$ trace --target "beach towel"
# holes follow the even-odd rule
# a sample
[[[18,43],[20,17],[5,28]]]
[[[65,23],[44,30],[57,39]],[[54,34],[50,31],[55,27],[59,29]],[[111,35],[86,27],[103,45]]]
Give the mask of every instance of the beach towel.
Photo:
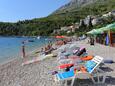
[[[63,80],[74,76],[74,70],[66,72],[56,74],[56,76],[58,79],[59,80]]]
[[[58,67],[58,68],[63,69],[69,67],[71,67],[75,64],[63,64],[59,66]]]
[[[92,59],[94,57],[92,56],[84,56],[86,57],[82,57],[81,60],[83,61],[87,61]]]

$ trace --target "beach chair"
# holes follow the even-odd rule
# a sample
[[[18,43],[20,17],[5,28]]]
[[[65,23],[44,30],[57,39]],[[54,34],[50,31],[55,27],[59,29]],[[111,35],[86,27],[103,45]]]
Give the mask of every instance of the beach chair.
[[[63,73],[59,73],[54,76],[57,77],[58,82],[59,81],[63,81],[64,79],[66,83],[64,84],[67,84],[67,80],[72,80],[71,85],[72,86],[74,85],[75,79],[80,78],[81,79],[85,79],[90,78],[93,82],[94,84],[102,82],[100,83],[104,83],[105,81],[106,76],[102,75],[100,76],[104,76],[103,77],[102,81],[100,81],[99,76],[98,76],[100,72],[104,72],[100,69],[99,68],[100,63],[103,61],[103,58],[99,56],[95,56],[92,60],[86,62],[84,66],[85,67],[83,67],[79,70],[78,71],[76,67],[74,67],[73,69],[74,71],[74,68],[76,68],[76,72],[75,70],[73,75],[73,72],[68,71],[70,72],[64,72],[64,75]],[[95,81],[94,77],[98,77],[97,78],[98,81],[96,83],[96,79]],[[67,76],[69,74],[67,73],[72,73],[71,76]],[[66,75],[66,78],[65,76]]]
[[[82,56],[81,57],[87,56],[86,49],[83,47],[79,48],[76,48],[78,49],[72,50],[70,49],[63,53],[59,52],[58,55],[58,60],[63,60],[64,61],[63,59],[66,59],[72,56],[77,56],[75,57],[80,56],[78,57]],[[61,61],[61,62],[62,62],[63,61]]]
[[[61,64],[66,64],[70,63],[79,64],[83,64],[87,61],[93,59],[94,56],[89,55],[81,57],[73,55],[74,56],[69,56],[68,59],[62,59],[58,61],[60,65]]]

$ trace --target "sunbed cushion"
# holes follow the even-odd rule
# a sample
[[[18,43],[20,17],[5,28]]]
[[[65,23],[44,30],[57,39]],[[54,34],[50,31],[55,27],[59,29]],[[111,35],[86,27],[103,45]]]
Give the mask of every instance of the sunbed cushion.
[[[94,61],[90,60],[91,61],[87,61],[85,65],[85,67],[89,73],[96,65],[96,63]]]
[[[81,60],[86,61],[90,60],[94,57],[92,56],[84,56],[86,57],[82,57]]]
[[[60,81],[61,80],[66,79],[74,76],[74,70],[71,70],[71,71],[60,73],[56,74],[56,75]]]
[[[61,68],[59,69],[63,69],[69,67],[71,67],[75,64],[63,64],[57,67]]]

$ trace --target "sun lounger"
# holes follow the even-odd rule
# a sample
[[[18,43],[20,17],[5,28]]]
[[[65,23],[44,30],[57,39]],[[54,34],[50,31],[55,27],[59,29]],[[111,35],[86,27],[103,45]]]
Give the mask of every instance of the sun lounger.
[[[74,75],[74,70],[70,71],[69,71],[61,73],[56,74],[56,76],[58,79],[59,80],[64,80],[68,78],[69,77],[73,77]]]
[[[95,83],[99,83],[100,82],[104,83],[105,81],[106,76],[104,75],[102,75],[103,77],[101,82],[100,80],[98,74],[102,73],[103,74],[102,72],[103,72],[100,68],[99,70],[99,65],[103,60],[103,58],[99,56],[95,56],[92,60],[86,62],[86,65],[85,63],[84,68],[86,68],[87,72],[85,73],[83,73],[80,71],[76,72],[76,73],[72,81],[71,86],[73,86],[75,79],[75,78],[79,78],[84,79],[84,75],[83,77],[84,74],[88,77],[86,78],[91,78],[94,84]],[[98,81],[96,82],[97,81],[93,78],[96,77],[97,77]],[[96,70],[96,72],[93,71]],[[94,72],[94,73],[93,74],[93,72]],[[82,74],[83,74],[83,75],[82,76]]]
[[[57,76],[58,78],[57,77],[58,81],[63,80],[71,80],[72,78],[72,81],[71,86],[73,86],[74,82],[76,78],[80,78],[84,79],[85,78],[84,75],[89,76],[86,78],[91,78],[94,83],[96,83],[95,79],[94,78],[94,77],[98,77],[98,81],[99,79],[98,74],[99,74],[98,70],[99,72],[99,66],[98,68],[99,64],[103,61],[103,58],[99,56],[95,56],[92,60],[86,62],[85,66],[84,64],[83,70],[81,67],[80,70],[78,70],[76,68],[76,72],[74,72],[74,76],[73,77],[71,76],[67,76],[64,78],[60,78],[63,77],[63,73],[61,73],[61,77],[59,77],[60,73],[56,74],[56,78]],[[104,76],[102,82],[104,82],[106,77],[103,75],[101,76]],[[93,74],[94,70],[97,70],[95,74]],[[68,72],[63,72],[66,73]],[[100,80],[99,82],[101,82]],[[81,70],[82,69],[82,72]]]
[[[65,61],[61,60],[60,63],[62,65],[58,66],[61,70],[62,69],[66,68],[72,65],[73,67],[74,64],[77,65],[85,63],[85,61],[89,61],[89,60],[93,59],[93,56],[87,56],[80,58],[79,58],[75,56],[74,56],[69,59],[63,60]]]
[[[77,56],[69,56],[69,57],[65,59],[61,59],[58,61],[60,65],[61,64],[69,64],[70,63],[79,64],[86,63],[84,62],[92,59],[93,59],[94,56],[92,56],[88,55],[88,56],[81,57]]]
[[[75,56],[83,56],[81,57],[86,56],[87,56],[86,49],[84,47],[76,50],[71,50],[71,49],[62,53],[63,52],[59,52],[58,54],[58,58],[60,58],[57,60],[61,59],[59,60],[64,59],[65,59],[70,57],[74,55]]]

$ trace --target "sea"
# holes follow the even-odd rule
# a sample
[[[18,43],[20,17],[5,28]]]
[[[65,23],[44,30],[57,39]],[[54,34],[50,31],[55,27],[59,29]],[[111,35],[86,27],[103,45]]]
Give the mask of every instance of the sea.
[[[25,41],[26,41],[25,44],[25,50],[27,54],[28,54],[43,46],[48,44],[49,42],[53,42],[54,40],[54,38],[46,37],[38,37],[40,38],[34,37],[0,37],[0,64],[8,61],[15,58],[21,58],[22,56],[22,51],[21,53],[22,46],[22,42]]]

